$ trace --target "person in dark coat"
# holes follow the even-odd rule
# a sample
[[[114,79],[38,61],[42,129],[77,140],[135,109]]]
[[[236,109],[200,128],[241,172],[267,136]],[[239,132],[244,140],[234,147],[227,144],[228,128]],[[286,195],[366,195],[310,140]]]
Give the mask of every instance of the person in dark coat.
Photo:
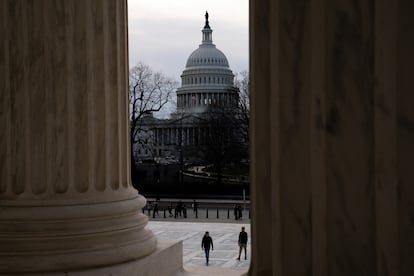
[[[185,204],[183,204],[182,207],[183,217],[186,218],[187,218],[187,209]]]
[[[177,216],[179,215],[180,218],[182,218],[182,211],[183,205],[181,200],[177,203],[176,208],[177,212]]]
[[[153,213],[153,218],[155,218],[155,215],[159,216],[158,205],[157,203],[154,204]]]
[[[193,200],[193,211],[194,213],[197,212],[198,202],[197,204],[196,200]]]
[[[173,216],[172,211],[172,206],[170,206],[172,205],[168,206],[169,217],[172,217]]]
[[[240,260],[241,255],[242,251],[242,249],[244,249],[245,257],[245,261],[247,258],[247,247],[248,235],[245,231],[245,227],[242,227],[241,229],[241,233],[240,231],[238,240],[239,250],[239,255],[237,259],[238,260]]]
[[[209,257],[210,247],[213,252],[214,249],[213,242],[211,237],[209,236],[209,232],[207,231],[203,237],[201,245],[202,250],[206,251],[205,252],[206,262],[207,267],[209,263]]]
[[[238,205],[237,209],[238,215],[238,219],[242,219],[242,209],[241,205]]]
[[[236,204],[234,207],[234,214],[235,220],[238,220],[238,208]]]

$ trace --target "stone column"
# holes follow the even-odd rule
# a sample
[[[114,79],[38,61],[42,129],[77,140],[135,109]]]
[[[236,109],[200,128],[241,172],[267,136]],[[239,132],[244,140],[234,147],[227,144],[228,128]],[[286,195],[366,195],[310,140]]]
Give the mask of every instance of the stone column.
[[[66,272],[123,263],[141,258],[152,253],[156,246],[156,240],[152,232],[144,229],[148,219],[139,211],[145,204],[145,200],[130,184],[130,151],[128,115],[127,13],[126,1],[117,0],[97,1],[41,1],[5,0],[0,2],[0,204],[0,274],[21,273],[25,275],[38,272],[43,276],[52,271]]]
[[[175,128],[174,131],[175,145],[178,145],[178,128]]]
[[[411,275],[414,270],[414,169],[414,85],[412,68],[414,64],[413,1],[402,0],[390,1],[384,0],[362,1],[334,0],[297,1],[285,0],[250,0],[251,87],[252,91],[251,107],[252,115],[251,139],[252,217],[252,260],[249,275],[394,275]]]

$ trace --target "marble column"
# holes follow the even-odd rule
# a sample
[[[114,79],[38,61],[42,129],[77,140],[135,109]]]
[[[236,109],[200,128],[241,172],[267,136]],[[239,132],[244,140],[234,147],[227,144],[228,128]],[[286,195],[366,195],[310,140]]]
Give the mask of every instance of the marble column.
[[[0,2],[0,227],[0,274],[26,275],[37,272],[40,276],[54,271],[65,272],[118,264],[136,260],[152,253],[156,246],[156,240],[152,232],[145,229],[147,218],[139,211],[145,204],[145,200],[130,184],[130,151],[128,115],[127,9],[125,1],[117,0],[95,1],[39,1],[5,0]]]
[[[252,227],[252,260],[249,275],[390,275],[412,275],[414,270],[414,141],[414,86],[412,69],[414,62],[413,1],[363,0],[359,1],[337,0],[294,1],[288,0],[250,0],[251,97],[252,125],[251,131]]]

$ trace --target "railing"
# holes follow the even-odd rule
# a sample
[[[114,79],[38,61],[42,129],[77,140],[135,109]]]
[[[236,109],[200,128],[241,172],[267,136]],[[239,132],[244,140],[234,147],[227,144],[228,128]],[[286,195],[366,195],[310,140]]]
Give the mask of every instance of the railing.
[[[150,218],[159,219],[189,219],[230,220],[236,220],[234,221],[242,220],[247,218],[250,219],[250,203],[236,204],[235,206],[229,207],[230,203],[204,202],[173,202],[157,201],[155,202],[149,202],[141,211]]]

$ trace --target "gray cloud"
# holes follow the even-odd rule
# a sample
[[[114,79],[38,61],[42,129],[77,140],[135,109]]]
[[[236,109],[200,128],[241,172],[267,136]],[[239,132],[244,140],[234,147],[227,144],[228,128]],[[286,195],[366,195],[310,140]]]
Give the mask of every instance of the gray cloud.
[[[139,61],[143,61],[155,69],[163,72],[167,75],[177,79],[177,81],[185,66],[186,61],[191,52],[196,49],[201,42],[201,30],[203,26],[203,21],[199,20],[186,20],[185,22],[160,18],[152,19],[134,19],[129,21],[129,62],[131,67]],[[231,68],[235,73],[244,70],[248,70],[248,31],[247,27],[238,25],[223,21],[214,21],[209,23],[213,30],[213,40],[217,47],[225,53],[229,61]]]

